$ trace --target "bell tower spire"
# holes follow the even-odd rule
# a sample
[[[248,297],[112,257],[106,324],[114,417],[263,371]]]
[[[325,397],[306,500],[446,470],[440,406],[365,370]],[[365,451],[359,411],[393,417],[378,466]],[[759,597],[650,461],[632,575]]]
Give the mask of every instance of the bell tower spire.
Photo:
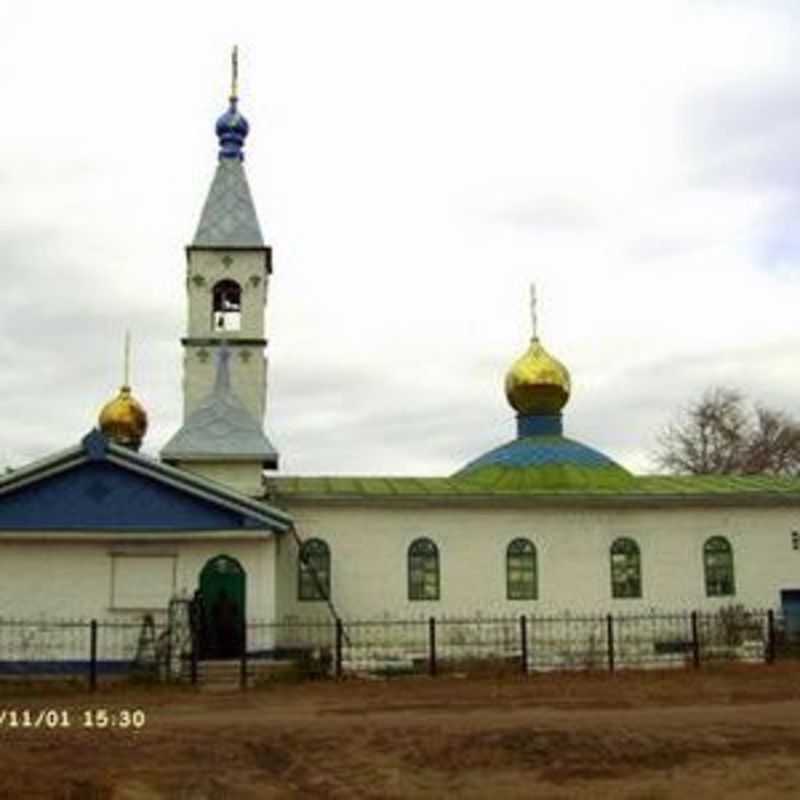
[[[215,383],[220,349],[224,347],[231,390],[261,430],[265,416],[267,372],[265,322],[268,283],[271,272],[271,250],[265,243],[244,168],[244,145],[250,130],[249,123],[239,110],[239,48],[234,47],[231,56],[231,81],[228,109],[216,120],[215,131],[219,145],[217,166],[192,242],[186,247],[187,261],[186,283],[188,314],[187,331],[181,341],[184,349],[183,368],[184,425],[212,393]],[[265,465],[277,466],[277,456],[265,460]]]

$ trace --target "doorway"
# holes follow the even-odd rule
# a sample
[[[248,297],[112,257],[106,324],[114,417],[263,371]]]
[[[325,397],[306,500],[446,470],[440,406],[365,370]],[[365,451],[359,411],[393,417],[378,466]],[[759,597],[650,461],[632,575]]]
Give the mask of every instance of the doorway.
[[[781,592],[781,610],[783,613],[783,628],[786,639],[786,644],[795,646],[800,645],[800,589],[783,589]]]
[[[207,659],[239,658],[245,647],[246,595],[246,574],[240,563],[232,557],[221,554],[210,559],[204,566],[200,574],[199,587],[201,602],[198,637],[200,658]]]

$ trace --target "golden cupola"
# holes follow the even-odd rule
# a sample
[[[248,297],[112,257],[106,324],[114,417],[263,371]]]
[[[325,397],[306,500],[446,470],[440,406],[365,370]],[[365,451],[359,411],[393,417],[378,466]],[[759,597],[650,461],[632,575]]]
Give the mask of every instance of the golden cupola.
[[[142,442],[148,426],[148,418],[145,410],[132,394],[130,386],[130,334],[126,332],[125,345],[124,381],[117,396],[104,405],[100,412],[98,423],[101,431],[106,438],[118,444],[138,450]]]
[[[571,387],[569,372],[563,364],[547,352],[540,342],[537,333],[536,299],[535,290],[531,287],[532,340],[526,352],[513,363],[506,376],[505,388],[508,401],[517,412],[517,437],[475,458],[453,476],[481,489],[498,489],[502,491],[616,489],[628,485],[633,478],[625,469],[599,451],[563,435],[562,410],[569,398]]]
[[[570,391],[570,376],[566,367],[546,351],[539,341],[538,337],[534,336],[527,351],[513,363],[505,377],[505,391],[509,404],[521,415],[558,415],[569,399]]]
[[[100,412],[99,419],[99,426],[103,434],[113,442],[138,450],[141,444],[147,429],[148,421],[146,412],[142,405],[134,398],[128,385],[122,385],[117,396],[104,405]]]

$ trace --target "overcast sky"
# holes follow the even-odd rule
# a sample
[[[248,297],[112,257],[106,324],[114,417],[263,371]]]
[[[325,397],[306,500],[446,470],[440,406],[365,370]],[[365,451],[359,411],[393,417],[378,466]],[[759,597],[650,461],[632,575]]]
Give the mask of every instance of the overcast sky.
[[[155,454],[181,423],[181,338],[185,325],[185,245],[191,240],[216,163],[215,118],[226,109],[231,44],[240,46],[240,108],[252,125],[244,162],[274,266],[267,320],[270,362],[266,429],[280,451],[285,474],[448,474],[476,455],[513,437],[516,424],[501,389],[504,373],[529,340],[528,283],[538,282],[542,343],[572,371],[573,396],[565,411],[565,431],[637,471],[646,471],[656,432],[680,406],[713,384],[732,385],[756,400],[798,413],[800,330],[800,5],[796,2],[410,2],[40,2],[0,0],[0,245],[5,310],[0,315],[0,465],[18,465],[78,442],[121,382],[124,330],[134,331],[134,391],[150,412],[146,451]]]

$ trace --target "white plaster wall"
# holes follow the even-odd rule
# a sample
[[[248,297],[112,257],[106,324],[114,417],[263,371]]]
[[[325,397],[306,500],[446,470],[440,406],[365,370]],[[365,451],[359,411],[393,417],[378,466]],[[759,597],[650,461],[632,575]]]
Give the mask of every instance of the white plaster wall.
[[[298,548],[295,538],[290,532],[278,538],[276,545],[275,567],[276,571],[276,620],[280,621],[287,614],[291,614],[295,608],[297,579],[297,558]],[[317,609],[320,605],[314,602],[313,606]]]
[[[778,607],[781,589],[800,589],[800,552],[791,549],[791,531],[800,528],[800,509],[772,508],[591,509],[535,508],[315,507],[286,504],[302,538],[320,537],[330,545],[332,560],[332,600],[342,618],[455,614],[584,613],[632,613],[652,610],[712,609],[733,603],[753,607]],[[414,538],[429,536],[439,547],[441,570],[441,599],[437,603],[407,600],[407,549]],[[535,601],[506,600],[505,552],[508,545],[516,536],[530,538],[538,550],[539,599]],[[609,550],[615,538],[633,537],[642,551],[642,599],[611,599]],[[726,536],[734,549],[736,596],[709,599],[705,594],[702,553],[705,540],[714,535]],[[325,616],[324,603],[297,601],[297,547],[290,546],[279,563],[279,615]]]
[[[189,472],[195,473],[224,485],[248,496],[255,497],[263,495],[262,476],[264,470],[260,461],[239,462],[209,461],[180,461],[177,466]]]
[[[257,251],[214,251],[192,250],[189,255],[187,266],[187,307],[188,313],[187,336],[192,337],[220,336],[233,338],[263,338],[265,329],[265,308],[268,276],[264,268],[264,253]],[[220,334],[212,329],[212,287],[221,279],[235,280],[242,287],[242,314],[240,331]],[[198,287],[194,281],[195,275],[204,278],[204,284]],[[233,260],[229,267],[225,265],[223,260],[227,257]]]
[[[231,357],[229,364],[232,390],[256,420],[262,422],[265,414],[266,400],[267,361],[260,346],[236,346],[231,349]],[[184,349],[183,368],[184,420],[211,394],[216,377],[217,363],[217,347],[185,345]],[[248,360],[244,362],[242,355],[245,351],[249,354]]]
[[[3,575],[0,585],[0,618],[99,618],[140,619],[145,612],[158,609],[116,610],[111,605],[113,554],[146,555],[171,555],[175,557],[176,571],[175,590],[191,595],[197,587],[201,570],[208,560],[222,554],[237,558],[247,574],[246,599],[248,619],[272,619],[275,613],[276,582],[275,577],[275,539],[195,541],[180,540],[145,542],[115,537],[114,541],[57,541],[10,540],[14,533],[4,532],[0,547]],[[162,604],[165,610],[169,599],[168,595]]]

